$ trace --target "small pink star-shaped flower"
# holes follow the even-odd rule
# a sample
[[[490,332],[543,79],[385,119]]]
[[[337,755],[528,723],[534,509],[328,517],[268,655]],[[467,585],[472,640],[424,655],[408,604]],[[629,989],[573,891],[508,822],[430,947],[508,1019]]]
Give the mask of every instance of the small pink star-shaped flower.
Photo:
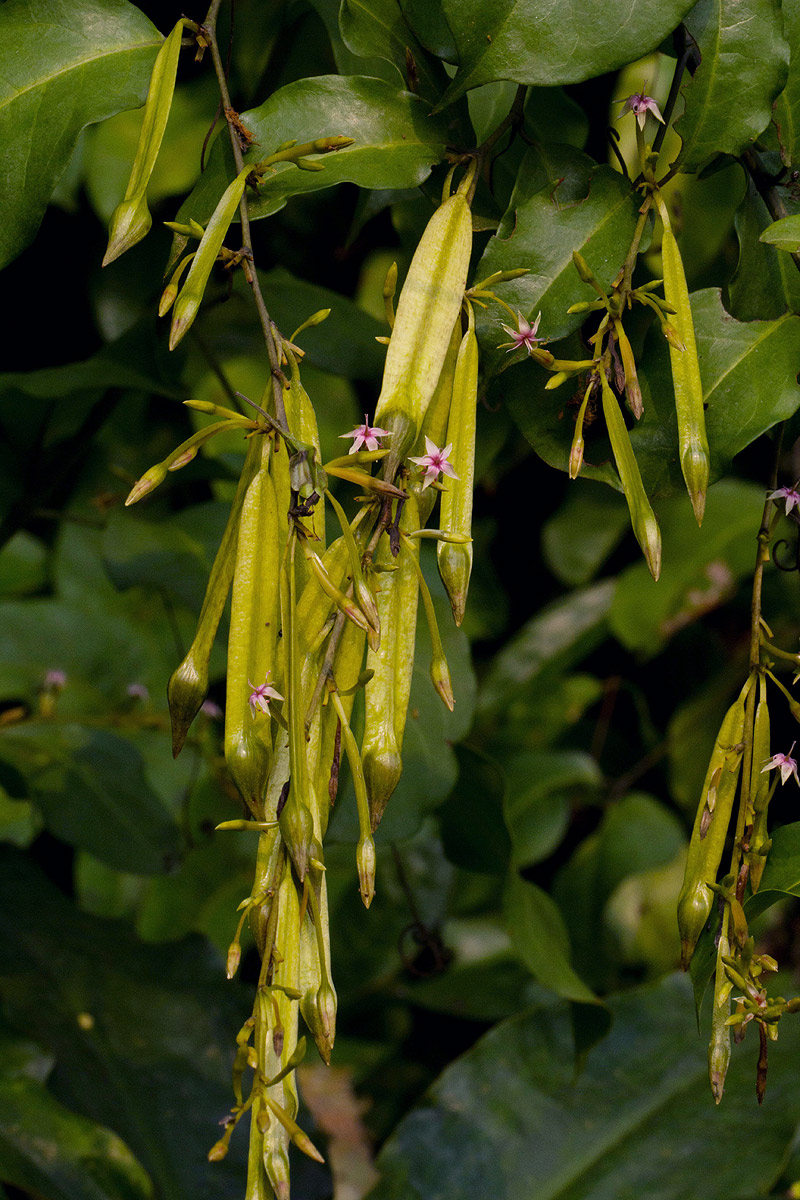
[[[364,423],[346,434],[338,435],[342,438],[353,438],[353,444],[348,453],[354,454],[365,444],[368,451],[375,451],[379,449],[379,440],[389,435],[390,431],[377,427],[370,427],[366,413]]]
[[[762,767],[761,773],[778,768],[780,771],[782,786],[793,775],[796,783],[800,786],[800,778],[798,778],[798,773],[797,762],[791,756],[795,743],[793,743],[788,754],[777,753],[768,760],[765,766]]]
[[[447,475],[455,479],[459,478],[448,460],[448,456],[452,450],[452,442],[440,450],[431,439],[426,436],[425,441],[427,453],[423,456],[409,456],[409,461],[425,468],[425,476],[423,484],[423,490],[431,483],[435,481],[438,474]]]
[[[497,348],[507,348],[509,352],[525,347],[530,354],[540,341],[537,335],[542,313],[539,312],[532,326],[518,310],[516,328],[503,324],[502,328],[511,337],[511,342],[502,344]]]
[[[660,123],[665,124],[656,101],[643,93],[635,93],[625,99],[622,103],[622,108],[618,120],[629,111],[633,112],[636,116],[640,129],[644,129],[646,118],[648,110]]]
[[[785,501],[785,513],[788,517],[794,507],[800,507],[800,493],[797,489],[797,484],[793,487],[782,487],[768,494],[768,498],[780,502],[781,500]]]
[[[253,689],[248,699],[251,709],[252,715],[255,719],[257,709],[261,709],[262,712],[269,714],[269,704],[270,700],[284,700],[284,697],[276,690],[268,685],[267,681],[270,673],[269,669],[266,674],[265,683],[257,686],[248,680],[249,686]]]

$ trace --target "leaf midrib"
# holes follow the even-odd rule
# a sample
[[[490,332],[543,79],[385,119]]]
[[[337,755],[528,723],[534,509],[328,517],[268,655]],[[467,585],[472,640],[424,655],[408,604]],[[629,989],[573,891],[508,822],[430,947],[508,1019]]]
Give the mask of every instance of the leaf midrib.
[[[83,59],[73,61],[48,75],[40,77],[26,86],[15,90],[13,94],[5,98],[0,98],[0,114],[24,95],[37,89],[43,89],[56,79],[73,71],[81,69],[92,64],[121,54],[125,54],[149,47],[156,47],[161,43],[151,39],[146,41],[117,46],[112,49],[106,49],[100,53]]]

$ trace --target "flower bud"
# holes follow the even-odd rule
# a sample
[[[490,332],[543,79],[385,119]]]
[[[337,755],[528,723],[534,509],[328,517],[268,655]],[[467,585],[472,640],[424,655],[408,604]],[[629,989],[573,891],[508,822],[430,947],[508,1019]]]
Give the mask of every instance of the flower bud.
[[[162,462],[150,468],[134,485],[125,501],[125,506],[131,506],[157,487],[166,477],[167,469]]]
[[[441,654],[432,658],[430,670],[431,680],[436,691],[451,712],[455,703],[448,663],[445,657]]]
[[[308,871],[314,837],[313,817],[307,805],[290,797],[279,816],[279,826],[282,837],[300,880],[304,880]]]
[[[209,1162],[218,1162],[223,1160],[226,1156],[228,1152],[228,1142],[224,1139],[219,1139],[212,1147],[209,1151],[207,1157]]]
[[[226,959],[226,975],[229,980],[233,979],[238,969],[241,957],[241,946],[237,940],[229,946]]]
[[[173,757],[177,757],[184,744],[189,729],[206,696],[208,688],[208,661],[198,663],[193,656],[193,646],[183,661],[170,677],[167,690],[172,732],[172,747]]]
[[[365,907],[369,908],[374,897],[375,889],[376,856],[374,840],[370,834],[361,837],[358,843],[356,855],[361,897]]]

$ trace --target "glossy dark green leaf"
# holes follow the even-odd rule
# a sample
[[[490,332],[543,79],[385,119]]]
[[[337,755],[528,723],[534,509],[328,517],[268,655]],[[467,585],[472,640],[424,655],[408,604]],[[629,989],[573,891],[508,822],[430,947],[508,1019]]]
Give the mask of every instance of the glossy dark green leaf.
[[[499,712],[522,689],[547,670],[562,670],[585,655],[606,636],[608,615],[614,591],[614,581],[604,581],[595,585],[574,592],[548,606],[530,620],[499,652],[482,684],[478,700],[478,712],[481,717],[488,717]]]
[[[410,188],[421,184],[444,153],[446,131],[442,118],[432,116],[428,103],[383,81],[359,76],[324,76],[296,81],[278,90],[258,108],[242,113],[242,120],[258,141],[245,158],[254,164],[275,151],[279,145],[292,138],[301,143],[328,136],[352,136],[354,145],[316,159],[324,169],[308,171],[283,162],[267,173],[257,192],[247,194],[251,219],[266,217],[282,209],[289,197],[347,182],[366,188]],[[229,141],[220,137],[215,144],[206,171],[180,211],[177,219],[207,221],[234,172]]]
[[[773,321],[738,322],[725,311],[718,289],[709,288],[692,294],[691,301],[706,411],[706,425],[711,455],[711,481],[728,472],[733,457],[778,422],[792,416],[800,404],[800,391],[795,380],[800,366],[800,318],[788,314]],[[650,327],[640,368],[643,377],[644,415],[631,432],[631,439],[646,488],[650,494],[666,494],[682,487],[678,456],[674,396],[667,343],[657,328]]]
[[[591,288],[580,280],[572,261],[573,250],[581,251],[603,286],[609,286],[625,259],[636,221],[637,198],[621,175],[607,166],[599,166],[576,148],[553,144],[531,148],[524,158],[508,208],[495,235],[489,241],[474,274],[477,281],[500,269],[528,268],[528,274],[496,288],[505,302],[531,320],[541,309],[540,335],[549,340],[564,337],[582,323],[582,315],[567,315],[567,309],[576,302],[596,298]],[[479,315],[478,328],[484,373],[494,375],[513,359],[497,346],[510,340],[501,326],[510,323],[509,313],[493,303]]]
[[[630,525],[628,511],[623,497],[607,488],[603,488],[588,480],[580,479],[574,482],[561,506],[542,528],[542,548],[548,567],[562,582],[572,586],[579,586],[589,582],[621,540]]]
[[[617,638],[627,647],[649,655],[657,653],[672,635],[722,604],[732,596],[739,580],[752,572],[757,534],[764,501],[764,491],[757,486],[733,479],[722,480],[710,490],[702,528],[693,527],[693,513],[684,496],[676,496],[659,504],[663,546],[662,571],[658,584],[653,583],[645,564],[637,563],[625,570],[619,579],[610,612],[610,624]]]
[[[451,103],[469,89],[497,79],[511,79],[521,84],[545,86],[573,83],[606,73],[653,50],[678,24],[692,5],[684,0],[665,0],[657,5],[638,5],[625,13],[625,20],[614,19],[603,0],[568,0],[556,7],[538,0],[443,0],[442,8],[458,50],[459,68],[442,102]]]
[[[460,746],[456,748],[459,771],[456,783],[449,797],[438,813],[443,846],[449,861],[466,870],[485,873],[504,873],[508,864],[511,846],[503,820],[504,773],[500,765],[488,756],[468,747]]]
[[[644,793],[632,792],[608,806],[598,829],[580,843],[570,859],[556,876],[553,891],[571,938],[575,967],[591,986],[607,990],[614,982],[614,943],[607,924],[605,909],[614,892],[629,878],[668,865],[684,845],[684,834],[679,820],[654,798]]]
[[[774,104],[773,120],[777,133],[782,161],[787,168],[800,161],[800,4],[795,0],[782,0],[781,8],[783,20],[784,34],[790,46],[790,58],[788,75],[785,86]]]
[[[40,540],[21,530],[0,550],[0,597],[11,598],[33,592],[43,588],[47,580],[46,559],[46,548]]]
[[[0,8],[0,137],[4,148],[0,177],[0,198],[4,215],[0,238],[0,267],[15,258],[35,235],[50,196],[67,165],[81,129],[125,109],[138,107],[144,100],[152,66],[161,38],[157,30],[140,10],[125,0],[77,0],[67,6],[44,0],[8,0]]]
[[[782,1025],[779,1043],[771,1049],[768,1094],[762,1110],[754,1103],[753,1046],[735,1054],[722,1105],[715,1110],[708,1088],[705,1046],[697,1034],[688,980],[671,976],[656,986],[627,993],[609,1001],[614,1020],[609,1035],[592,1050],[581,1073],[575,1072],[572,1033],[567,1006],[538,1009],[500,1024],[443,1073],[420,1106],[407,1116],[384,1147],[378,1161],[383,1176],[368,1200],[460,1200],[468,1194],[500,1196],[509,1200],[618,1200],[643,1196],[651,1200],[681,1200],[700,1195],[709,1200],[764,1194],[779,1174],[800,1114],[795,1068],[800,1038],[798,1025]],[[746,1129],[747,1154],[732,1151],[740,1144]]]
[[[797,252],[800,248],[800,215],[796,214],[773,222],[761,232],[759,240],[780,250],[791,252]]]
[[[772,832],[772,843],[758,892],[747,900],[746,909],[748,916],[752,917],[765,910],[778,901],[788,896],[800,896],[800,823],[793,823],[778,828]]]
[[[408,84],[407,48],[413,57],[422,95],[432,104],[437,101],[447,85],[447,77],[439,64],[431,61],[413,32],[406,17],[405,6],[398,0],[342,0],[339,11],[339,22],[342,38],[347,48],[354,54],[363,58],[376,57],[393,65],[395,86]],[[434,6],[419,5],[423,23],[427,26],[436,21],[441,36],[443,16],[433,15],[426,11]],[[362,68],[361,74],[368,73]]]
[[[573,805],[587,792],[598,788],[602,782],[602,774],[595,760],[580,750],[528,751],[511,757],[506,761],[507,784],[504,800],[504,817],[512,842],[512,865],[522,869],[548,856],[559,844],[566,830]]]
[[[342,36],[339,20],[341,0],[310,0],[311,5],[322,21],[330,39],[331,49],[339,75],[367,75],[383,79],[396,86],[401,79],[396,70],[386,58],[377,54],[373,57],[354,53],[345,42]]]
[[[769,224],[771,219],[763,201],[751,182],[747,193],[736,212],[734,224],[739,243],[739,259],[735,275],[729,284],[727,306],[732,315],[741,321],[748,321],[779,318],[788,310],[796,313],[800,308],[800,273],[789,256],[760,241],[760,234]]]
[[[31,1043],[17,1038],[3,1028],[0,1032],[0,1180],[45,1200],[151,1200],[152,1184],[147,1174],[123,1141],[108,1129],[65,1108],[47,1089],[45,1081],[53,1062]]]
[[[576,973],[571,965],[569,936],[558,908],[550,896],[539,887],[522,879],[514,869],[509,875],[504,897],[504,907],[506,923],[515,951],[538,982],[564,998],[584,1003],[597,1003],[596,997]]]
[[[56,1063],[48,1084],[55,1097],[74,1112],[112,1128],[124,1140],[152,1178],[158,1200],[182,1200],[194,1194],[212,1200],[225,1200],[237,1191],[245,1172],[246,1136],[234,1137],[227,1160],[211,1165],[205,1157],[232,1102],[230,1087],[231,1045],[247,1011],[239,988],[225,980],[221,960],[198,937],[163,947],[142,946],[123,924],[79,914],[39,871],[14,852],[3,851],[0,875],[0,990],[10,1022],[49,1051]],[[123,1200],[132,1200],[139,1193],[128,1191]]]
[[[130,742],[108,731],[70,724],[53,727],[41,722],[28,722],[4,729],[0,738],[0,756],[12,765],[26,778],[29,794],[36,803],[49,830],[64,842],[90,851],[118,870],[149,874],[168,870],[179,847],[178,828],[147,782],[140,756]]]
[[[789,45],[784,36],[780,8],[771,0],[699,0],[685,23],[701,54],[701,62],[694,76],[682,86],[687,108],[674,127],[684,141],[680,161],[684,170],[697,170],[717,153],[738,154],[755,140],[770,122],[773,102],[786,81],[789,59]]]

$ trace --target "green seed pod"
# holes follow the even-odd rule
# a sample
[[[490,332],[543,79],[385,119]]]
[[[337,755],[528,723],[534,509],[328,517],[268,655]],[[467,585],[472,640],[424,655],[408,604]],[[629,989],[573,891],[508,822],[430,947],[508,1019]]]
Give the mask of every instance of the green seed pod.
[[[458,191],[446,200],[433,215],[417,247],[399,298],[395,320],[388,348],[381,391],[375,414],[375,423],[392,431],[390,449],[394,461],[401,462],[415,442],[441,373],[453,328],[461,308],[472,246],[472,216],[466,197]]]
[[[352,581],[354,596],[361,611],[367,619],[370,628],[366,631],[371,648],[377,649],[380,639],[380,622],[375,599],[372,591],[365,579],[361,559],[361,550],[356,544],[354,536],[343,509],[331,492],[326,493],[339,521],[345,543],[347,547],[350,566],[350,576]]]
[[[315,792],[319,808],[320,837],[324,837],[333,800],[330,787],[339,718],[335,704],[330,699],[327,705],[318,710],[316,719],[310,730],[308,749],[310,768],[316,781]],[[363,665],[366,638],[365,633],[348,621],[344,626],[334,660],[333,672],[339,693],[339,698],[346,720],[350,720],[358,683]]]
[[[324,1062],[329,1064],[335,1038],[336,996],[330,977],[330,952],[326,879],[323,872],[318,888],[309,881],[308,892],[308,909],[300,931],[300,954],[299,987],[302,992],[300,1011]]]
[[[441,497],[441,524],[445,529],[471,537],[471,530],[475,452],[478,375],[478,345],[475,333],[474,316],[470,305],[468,316],[468,327],[460,347],[455,370],[447,440],[453,447],[450,460],[458,478],[447,480],[447,486]],[[439,542],[437,549],[438,569],[450,600],[456,625],[460,627],[464,615],[473,558],[472,542],[464,544]]]
[[[175,303],[169,341],[169,350],[175,349],[195,319],[213,266],[220,252],[225,237],[241,200],[251,167],[245,167],[225,190],[205,230],[192,262],[187,278]]]
[[[675,311],[675,322],[684,350],[677,349],[674,341],[670,338],[670,357],[675,397],[681,467],[698,524],[702,523],[709,478],[709,450],[705,425],[703,393],[691,308],[684,270],[676,239],[670,227],[666,207],[661,203],[659,208],[664,224],[662,252],[665,300]]]
[[[714,893],[709,885],[715,883],[731,818],[741,764],[741,742],[744,730],[746,700],[752,682],[751,678],[728,711],[719,730],[708,768],[690,842],[683,883],[678,903],[678,922],[681,938],[683,968],[687,968],[697,941],[708,919],[713,905]]]
[[[402,618],[402,597],[398,572],[391,569],[394,565],[387,539],[382,538],[375,561],[378,567],[389,568],[381,572],[377,605],[382,632],[381,643],[377,650],[369,649],[366,666],[373,674],[365,689],[365,719],[361,750],[361,758],[369,802],[372,829],[376,828],[402,773],[402,762],[396,734],[395,715],[395,679],[398,666],[398,631]],[[413,669],[413,661],[403,666],[404,671]]]
[[[360,837],[357,849],[357,862],[359,877],[361,899],[368,909],[374,896],[375,867],[376,863],[374,842],[371,833],[369,804],[364,776],[363,768],[356,741],[340,698],[336,692],[331,692],[331,701],[341,723],[342,737],[350,767],[357,804],[360,832]]]
[[[453,384],[457,359],[462,340],[461,312],[454,324],[446,355],[433,397],[426,413],[414,451],[416,457],[426,454],[426,437],[430,438],[438,447],[447,444],[447,430],[453,391]],[[423,489],[422,479],[418,478],[407,483],[407,490],[413,492],[416,498],[421,526],[426,523],[435,505],[437,494],[431,487]]]
[[[102,265],[106,266],[145,237],[152,224],[146,196],[147,188],[160,148],[170,111],[185,20],[181,18],[162,45],[156,58],[150,82],[142,127],[132,170],[123,201],[116,208],[110,222],[109,241]]]
[[[712,1015],[712,1028],[708,1051],[709,1080],[716,1104],[720,1103],[731,1055],[731,1032],[727,1022],[730,1015],[730,1002],[731,986],[727,979],[722,960],[730,953],[727,936],[721,931],[717,953]]]
[[[643,415],[643,405],[641,387],[639,383],[637,369],[631,345],[621,322],[618,318],[614,318],[613,323],[625,375],[625,387],[629,408],[637,420]]]
[[[291,366],[291,374],[289,385],[284,391],[284,403],[289,431],[302,442],[313,447],[316,454],[316,465],[321,465],[322,459],[316,415],[310,399],[302,384],[297,359],[288,347],[284,347]],[[325,499],[321,496],[310,518],[306,518],[305,523],[313,532],[318,550],[324,551],[326,543],[325,536]],[[313,323],[312,317],[307,324]]]
[[[314,844],[318,836],[311,811],[317,807],[310,786],[304,721],[306,701],[302,685],[301,662],[297,624],[296,584],[294,565],[297,535],[292,532],[281,576],[280,599],[283,651],[285,656],[285,683],[287,698],[289,739],[290,789],[279,818],[281,832],[301,882],[307,877]]]
[[[752,832],[750,838],[750,848],[747,858],[749,865],[749,879],[753,893],[758,891],[766,863],[766,855],[771,843],[768,834],[768,806],[773,788],[769,773],[764,773],[763,768],[770,756],[770,718],[766,695],[766,680],[762,675],[759,680],[760,692],[755,714],[753,744],[750,797],[752,809]]]
[[[398,556],[396,575],[397,602],[399,614],[396,633],[396,662],[394,696],[394,717],[395,735],[398,749],[402,752],[414,667],[419,590],[417,567],[419,559],[418,543],[410,539],[405,543],[406,551]],[[403,534],[409,534],[419,527],[421,518],[416,503],[416,497],[412,494],[404,506],[400,521],[400,528]]]
[[[594,389],[594,380],[591,380],[586,389],[577,417],[570,452],[568,467],[569,478],[573,480],[578,477],[583,463],[584,449],[583,427],[588,403]]]
[[[229,644],[224,743],[226,764],[244,799],[257,819],[261,817],[271,755],[271,722],[267,713],[249,705],[250,691],[266,682],[268,673],[275,669],[279,589],[280,536],[274,483],[270,472],[271,440],[263,437],[260,463],[243,501],[233,582]]]
[[[653,578],[658,579],[661,566],[661,538],[658,523],[644,489],[629,435],[618,403],[606,379],[605,371],[601,369],[600,376],[604,416],[617,468],[630,513],[633,531],[642,550]]]

